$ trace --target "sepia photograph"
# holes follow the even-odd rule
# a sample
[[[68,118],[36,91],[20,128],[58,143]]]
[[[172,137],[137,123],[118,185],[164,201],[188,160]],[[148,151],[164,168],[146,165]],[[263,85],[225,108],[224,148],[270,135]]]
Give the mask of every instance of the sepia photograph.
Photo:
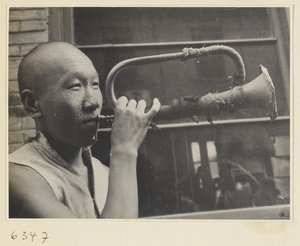
[[[7,8],[7,59],[8,63],[7,86],[7,157],[6,161],[7,179],[5,216],[7,222],[50,221],[57,223],[68,221],[101,223],[101,227],[110,222],[135,221],[144,225],[163,222],[190,223],[219,222],[292,223],[294,209],[292,144],[293,140],[293,84],[292,65],[293,10],[292,6],[183,6],[101,6],[47,7],[46,6],[11,6]],[[34,242],[51,245],[51,235],[47,230],[22,229],[9,230],[10,243]]]
[[[290,189],[290,107],[289,102],[290,86],[289,57],[290,53],[289,8],[74,8],[10,8],[9,43],[10,78],[9,83],[9,172],[9,218],[132,218],[141,217],[146,218],[289,219]]]

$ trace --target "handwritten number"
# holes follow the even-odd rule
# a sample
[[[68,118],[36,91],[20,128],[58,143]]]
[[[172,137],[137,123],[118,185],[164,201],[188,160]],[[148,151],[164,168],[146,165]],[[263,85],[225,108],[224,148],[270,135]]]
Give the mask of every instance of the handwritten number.
[[[32,237],[32,243],[33,241],[35,236],[36,236],[38,235],[34,232],[35,233],[30,232],[30,234]]]
[[[16,236],[15,231],[11,234],[11,237],[14,241],[17,237],[17,234]]]
[[[45,237],[41,238],[44,239],[42,243],[44,243],[48,238],[49,240],[48,234],[45,232],[42,233],[45,234]]]
[[[26,233],[27,232],[23,231],[23,240],[26,240],[28,237],[27,238]]]
[[[30,232],[30,233],[26,231],[22,231],[22,235],[21,235],[15,231],[13,231],[11,235],[11,239],[14,240],[16,240],[20,235],[20,239],[24,240],[24,241],[30,238],[31,236],[31,241],[34,242],[36,236],[37,238],[37,236],[41,237],[42,241],[42,245],[43,244],[49,239],[48,233],[44,231],[43,233],[42,231],[42,236],[40,233],[39,235],[35,232]]]

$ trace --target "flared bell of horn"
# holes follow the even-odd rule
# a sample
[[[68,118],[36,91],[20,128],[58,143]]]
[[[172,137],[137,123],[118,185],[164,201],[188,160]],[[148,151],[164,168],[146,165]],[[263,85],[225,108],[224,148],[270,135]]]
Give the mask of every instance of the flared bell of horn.
[[[212,121],[211,116],[216,114],[220,114],[220,111],[227,111],[231,112],[245,108],[258,108],[266,111],[272,120],[276,119],[277,115],[277,109],[275,89],[267,69],[261,65],[260,68],[261,74],[254,80],[242,86],[237,86],[227,91],[220,93],[209,93],[201,97],[199,96],[192,96],[174,99],[171,105],[163,106],[154,118],[156,120],[166,119],[166,120],[186,117],[190,117],[194,115],[206,115],[209,121]]]
[[[247,84],[243,86],[243,91],[245,99],[245,107],[250,107],[263,109],[267,111],[269,115],[272,120],[276,119],[278,115],[277,109],[275,89],[272,81],[270,77],[267,69],[261,65],[260,64],[261,73],[257,78],[250,83]]]
[[[261,65],[260,66],[261,74],[257,78],[250,82],[242,86],[235,87],[230,91],[222,93],[221,92],[219,96],[228,102],[233,109],[250,108],[258,108],[266,111],[273,121],[278,116],[277,109],[275,90],[273,83],[270,77],[267,69]]]

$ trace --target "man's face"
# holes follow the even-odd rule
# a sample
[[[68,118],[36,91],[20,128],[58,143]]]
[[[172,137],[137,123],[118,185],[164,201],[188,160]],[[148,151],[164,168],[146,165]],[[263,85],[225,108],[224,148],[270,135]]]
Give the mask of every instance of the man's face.
[[[99,82],[98,75],[92,63],[84,54],[77,50],[72,52],[63,51],[58,60],[56,54],[52,60],[50,53],[48,59],[48,65],[45,61],[47,68],[43,68],[42,71],[46,71],[44,77],[46,81],[41,82],[38,91],[38,100],[42,116],[41,120],[42,124],[42,131],[49,137],[60,143],[76,147],[90,146],[95,142],[98,123],[95,121],[86,122],[97,117],[100,113],[102,106],[102,95],[99,86]]]

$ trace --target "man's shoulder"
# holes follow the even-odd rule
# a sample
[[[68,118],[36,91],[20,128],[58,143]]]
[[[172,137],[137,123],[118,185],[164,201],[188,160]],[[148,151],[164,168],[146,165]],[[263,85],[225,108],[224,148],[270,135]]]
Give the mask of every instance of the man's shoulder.
[[[39,173],[34,169],[29,166],[20,164],[19,163],[9,162],[9,180],[10,184],[14,184],[15,183],[22,186],[22,181],[30,181],[30,183],[43,182],[45,182],[45,180],[40,178],[41,177]]]
[[[20,148],[9,154],[9,162],[15,163],[24,162],[28,159],[33,159],[31,158],[39,156],[35,148],[36,143],[35,145],[33,142],[30,142],[26,144],[20,147]]]
[[[65,208],[57,199],[51,188],[45,179],[40,175],[33,169],[27,166],[17,164],[10,162],[9,165],[9,214],[10,218],[32,218],[36,217],[40,218],[49,217],[53,218],[56,217],[74,217],[75,215]]]
[[[31,196],[37,194],[41,191],[41,187],[45,187],[50,188],[45,180],[33,169],[29,167],[24,165],[21,165],[11,162],[9,164],[9,184],[10,194],[11,198],[15,197],[22,198],[27,196]]]

